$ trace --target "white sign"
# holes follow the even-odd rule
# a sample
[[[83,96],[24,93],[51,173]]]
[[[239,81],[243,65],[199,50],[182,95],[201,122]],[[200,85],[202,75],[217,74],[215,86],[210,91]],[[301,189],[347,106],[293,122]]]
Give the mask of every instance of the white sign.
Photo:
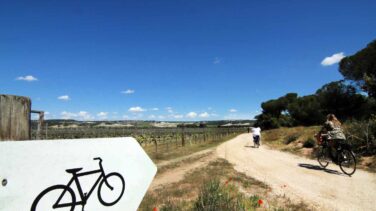
[[[0,142],[0,211],[79,211],[83,210],[88,211],[133,211],[137,209],[156,173],[157,168],[134,138],[102,138],[96,139],[57,140],[35,141],[12,141]]]

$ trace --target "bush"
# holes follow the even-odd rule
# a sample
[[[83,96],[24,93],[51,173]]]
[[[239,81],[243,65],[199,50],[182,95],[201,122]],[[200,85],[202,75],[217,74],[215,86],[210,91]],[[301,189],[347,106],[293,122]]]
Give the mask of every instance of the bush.
[[[221,185],[218,179],[214,179],[204,184],[200,191],[199,195],[194,205],[194,210],[200,211],[223,210],[237,210],[241,211],[246,209],[244,201],[244,196],[238,193],[235,186],[229,185],[225,187]]]
[[[292,142],[296,141],[300,136],[300,134],[296,134],[298,133],[290,135],[285,138],[284,143],[287,145],[291,143]]]
[[[315,146],[316,142],[313,138],[309,138],[303,143],[303,147],[306,148],[313,148]]]
[[[373,115],[369,120],[363,121],[355,121],[347,122],[345,125],[345,131],[348,143],[352,146],[354,151],[358,153],[362,153],[370,155],[375,154],[376,154],[376,116]]]

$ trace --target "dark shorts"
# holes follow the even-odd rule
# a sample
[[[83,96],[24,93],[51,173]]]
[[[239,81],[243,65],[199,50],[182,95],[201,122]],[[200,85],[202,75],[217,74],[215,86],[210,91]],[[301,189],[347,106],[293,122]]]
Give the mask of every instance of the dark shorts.
[[[257,135],[253,136],[254,143],[255,142],[257,142],[258,143],[260,139],[260,136],[258,135]]]

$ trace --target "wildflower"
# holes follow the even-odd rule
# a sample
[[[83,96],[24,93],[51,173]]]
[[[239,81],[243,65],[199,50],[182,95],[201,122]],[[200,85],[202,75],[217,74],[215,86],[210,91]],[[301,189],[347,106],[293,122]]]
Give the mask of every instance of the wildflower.
[[[155,207],[154,206],[153,211],[158,211],[158,209],[159,208]]]
[[[263,203],[263,200],[259,199],[258,202],[258,203],[260,207]]]
[[[229,181],[228,179],[225,183],[226,187],[228,184],[232,179],[230,176]]]

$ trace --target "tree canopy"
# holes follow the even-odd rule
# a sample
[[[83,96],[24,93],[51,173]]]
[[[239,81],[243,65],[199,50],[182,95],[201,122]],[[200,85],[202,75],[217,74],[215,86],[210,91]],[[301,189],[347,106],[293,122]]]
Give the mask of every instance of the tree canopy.
[[[339,65],[339,70],[345,79],[355,81],[357,85],[369,94],[369,96],[375,98],[376,96],[376,39],[367,45],[367,47],[359,51],[355,54],[351,56],[346,57],[342,59]]]
[[[369,98],[356,92],[356,88],[342,80],[343,81],[337,81],[326,84],[317,90],[315,94],[306,96],[298,97],[297,93],[290,93],[279,98],[270,100],[263,103],[262,104],[263,113],[255,117],[257,120],[255,124],[266,129],[276,128],[285,126],[287,127],[299,125],[315,125],[323,123],[327,114],[332,113],[334,114],[343,121],[349,119],[363,119],[369,117],[371,113],[374,113],[376,109],[375,100]]]

